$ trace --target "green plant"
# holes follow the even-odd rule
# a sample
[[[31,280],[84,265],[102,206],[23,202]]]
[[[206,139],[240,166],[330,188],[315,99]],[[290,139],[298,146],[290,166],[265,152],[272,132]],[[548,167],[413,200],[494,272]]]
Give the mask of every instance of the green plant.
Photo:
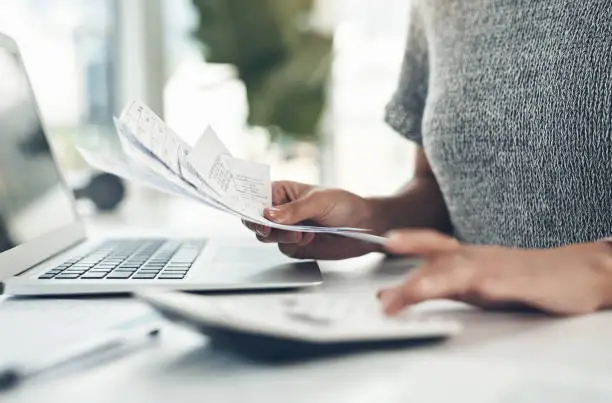
[[[324,108],[326,96],[325,91],[331,64],[332,42],[330,37],[314,30],[307,23],[313,7],[313,0],[192,0],[199,14],[200,23],[195,35],[204,44],[207,61],[214,63],[227,63],[236,66],[240,78],[246,86],[249,109],[248,124],[256,126],[271,128],[270,133],[275,133],[301,140],[317,141],[318,125]]]

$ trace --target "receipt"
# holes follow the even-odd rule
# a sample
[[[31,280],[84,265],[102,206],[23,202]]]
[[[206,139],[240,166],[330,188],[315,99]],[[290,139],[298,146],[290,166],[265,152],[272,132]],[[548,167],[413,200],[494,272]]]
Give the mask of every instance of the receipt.
[[[123,111],[120,118],[114,120],[121,149],[104,156],[98,155],[95,147],[78,147],[87,162],[98,169],[110,172],[129,180],[137,181],[168,193],[192,198],[212,207],[251,222],[289,231],[327,233],[359,239],[369,242],[384,243],[384,239],[367,233],[367,229],[337,227],[326,227],[299,225],[284,225],[267,220],[263,215],[264,209],[272,205],[270,168],[266,165],[234,157],[217,135],[211,126],[207,127],[193,148],[171,129],[153,112],[142,102],[131,102]]]
[[[210,204],[210,200],[204,200],[195,189],[162,174],[158,170],[154,170],[147,166],[139,163],[124,153],[119,141],[105,133],[104,135],[92,136],[79,136],[76,140],[76,148],[87,163],[95,169],[113,174],[124,179],[144,185],[165,193],[178,196],[190,198],[197,201]],[[117,135],[121,131],[120,127],[117,127]]]
[[[238,198],[251,206],[262,215],[264,208],[272,206],[272,199],[270,177],[270,167],[264,164],[257,163],[241,159],[235,158],[231,160],[231,167],[233,174],[235,190]]]
[[[115,125],[125,154],[142,169],[148,170],[161,179],[165,180],[177,186],[192,195],[198,200],[217,209],[224,211],[229,211],[228,208],[220,203],[214,198],[201,191],[193,182],[185,179],[185,177],[171,170],[167,163],[158,158],[136,138],[130,130],[120,121],[116,120]]]
[[[232,177],[232,167],[230,166],[232,155],[218,137],[213,128],[209,126],[200,137],[192,150],[190,150],[186,156],[187,163],[191,166],[206,185],[214,191],[219,197],[228,199]]]
[[[170,128],[154,113],[145,105],[139,102],[133,102],[125,108],[119,120],[126,128],[138,141],[143,146],[175,173],[180,172],[180,156],[186,154],[189,147],[186,143],[182,141],[178,135],[172,132]]]
[[[208,127],[187,157],[188,162],[209,185],[223,201],[226,204],[231,206],[246,217],[262,217],[264,208],[272,206],[271,194],[270,171],[268,166],[246,160],[234,158],[218,137],[212,127]]]

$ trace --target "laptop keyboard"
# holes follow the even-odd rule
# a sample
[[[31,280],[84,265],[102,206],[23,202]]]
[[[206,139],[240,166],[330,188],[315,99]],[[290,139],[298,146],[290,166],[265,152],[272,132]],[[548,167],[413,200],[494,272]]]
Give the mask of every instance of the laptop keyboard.
[[[72,258],[41,275],[38,279],[69,279],[98,280],[106,279],[115,280],[125,280],[129,279],[140,280],[181,280],[186,276],[205,244],[205,240],[185,240],[181,241],[158,239],[139,239],[137,240],[110,240],[105,242],[86,255]]]

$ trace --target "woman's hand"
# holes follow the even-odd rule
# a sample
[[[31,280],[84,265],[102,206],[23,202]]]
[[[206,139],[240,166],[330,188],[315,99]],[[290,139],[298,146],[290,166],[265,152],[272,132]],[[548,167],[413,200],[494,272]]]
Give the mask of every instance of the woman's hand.
[[[321,226],[332,227],[337,226],[370,229],[380,233],[385,231],[376,216],[376,208],[373,201],[368,200],[346,191],[338,189],[324,189],[309,185],[293,182],[284,181],[273,183],[272,190],[274,207],[265,210],[264,216],[268,219],[278,223],[290,225],[304,223]],[[377,250],[376,246],[360,241],[331,235],[285,231],[270,228],[265,226],[244,222],[247,227],[256,232],[259,240],[263,242],[279,244],[279,249],[285,254],[292,257],[304,259],[308,258],[321,259],[341,259],[358,256]]]
[[[528,306],[557,315],[574,315],[592,312],[612,305],[612,244],[604,242],[575,245],[553,249],[542,249],[534,250],[462,245],[452,238],[433,231],[408,230],[392,233],[386,249],[392,253],[402,255],[421,255],[424,259],[423,264],[411,274],[402,285],[380,291],[378,295],[387,314],[396,314],[404,307],[423,301],[440,298],[457,300],[488,308],[516,306]]]

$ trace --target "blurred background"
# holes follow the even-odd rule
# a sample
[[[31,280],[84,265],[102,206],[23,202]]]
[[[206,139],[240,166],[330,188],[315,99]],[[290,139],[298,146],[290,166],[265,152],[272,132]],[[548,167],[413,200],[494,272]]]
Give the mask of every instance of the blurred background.
[[[271,164],[273,179],[289,179],[345,188],[363,195],[386,194],[394,191],[412,176],[414,147],[384,124],[383,109],[397,83],[405,39],[409,0],[387,0],[383,3],[367,0],[1,0],[0,5],[0,31],[15,38],[21,48],[51,140],[71,187],[84,188],[96,174],[85,164],[74,147],[75,136],[110,135],[113,119],[130,99],[142,99],[176,131],[192,143],[210,123],[235,156]],[[166,197],[125,183],[127,192],[120,203]]]

